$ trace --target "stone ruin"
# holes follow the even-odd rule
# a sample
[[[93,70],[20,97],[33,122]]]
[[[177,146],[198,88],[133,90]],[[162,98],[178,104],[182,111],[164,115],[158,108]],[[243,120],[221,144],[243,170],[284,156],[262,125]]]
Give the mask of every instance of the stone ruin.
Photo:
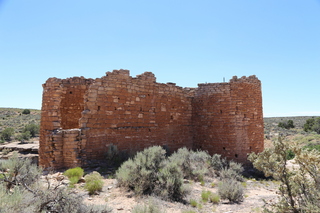
[[[198,84],[198,88],[184,88],[177,86],[173,83],[157,83],[154,74],[149,71],[135,77],[131,77],[128,70],[113,70],[101,78],[89,79],[82,77],[76,77],[65,79],[49,78],[43,86],[43,96],[40,133],[39,165],[45,168],[51,167],[57,169],[84,166],[106,161],[106,153],[111,146],[116,146],[119,151],[131,155],[153,145],[161,145],[171,152],[183,147],[206,150],[211,154],[216,153],[241,163],[247,163],[247,154],[253,152],[262,152],[264,147],[264,132],[262,106],[261,81],[254,76],[238,78],[234,77],[227,83],[212,83]]]

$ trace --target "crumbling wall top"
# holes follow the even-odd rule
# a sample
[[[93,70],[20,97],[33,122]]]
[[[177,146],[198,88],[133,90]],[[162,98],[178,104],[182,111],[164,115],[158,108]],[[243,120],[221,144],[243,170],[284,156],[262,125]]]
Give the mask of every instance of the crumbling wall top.
[[[141,74],[136,76],[137,79],[145,81],[156,82],[156,78],[154,74],[151,72],[145,72]]]
[[[244,76],[240,77],[242,78],[238,78],[237,76],[233,76],[233,77],[234,78],[230,79],[230,83],[253,83],[258,84],[256,83],[260,84],[261,83],[259,79],[254,75],[252,75],[248,77]]]

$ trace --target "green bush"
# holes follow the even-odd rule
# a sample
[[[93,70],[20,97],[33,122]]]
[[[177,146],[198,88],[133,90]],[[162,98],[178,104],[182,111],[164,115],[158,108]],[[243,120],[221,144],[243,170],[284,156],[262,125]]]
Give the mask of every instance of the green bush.
[[[6,141],[10,141],[12,136],[13,136],[14,132],[15,132],[13,128],[10,127],[5,129],[1,132],[1,138]]]
[[[278,127],[284,128],[287,129],[294,128],[295,127],[293,121],[294,120],[289,120],[285,122],[280,122],[278,123]]]
[[[210,194],[209,200],[214,204],[218,204],[220,201],[220,196],[217,194],[214,193]]]
[[[220,179],[234,179],[239,181],[243,181],[242,173],[244,170],[242,166],[242,164],[232,161],[228,161],[224,158],[221,158],[221,155],[215,154],[214,154],[211,159],[211,165],[215,171],[216,175],[220,177]]]
[[[241,164],[231,161],[230,160],[228,167],[224,168],[221,170],[219,175],[221,179],[234,179],[238,181],[243,181],[243,178],[241,174],[243,171],[244,170]]]
[[[314,118],[308,119],[304,125],[304,131],[309,132],[309,131],[313,131],[319,134],[320,134],[320,117],[316,117],[318,118]]]
[[[77,167],[69,169],[63,173],[64,175],[68,177],[71,183],[72,184],[73,184],[77,183],[84,174],[84,170],[83,169],[79,167]]]
[[[214,170],[217,176],[218,175],[219,177],[221,170],[229,167],[229,164],[226,158],[221,158],[221,155],[217,154],[213,154],[215,155],[212,155],[210,165],[211,163],[211,166]]]
[[[195,211],[191,210],[183,210],[182,213],[197,213]]]
[[[84,188],[90,193],[88,194],[93,194],[98,191],[101,191],[103,187],[104,182],[103,181],[103,177],[97,172],[95,171],[89,174],[84,177],[86,182]]]
[[[243,194],[244,192],[243,187],[240,182],[239,182],[234,179],[225,179],[221,181],[221,182],[218,189],[218,193],[222,200],[223,199],[227,199],[232,203],[238,203],[242,201],[243,201]]]
[[[2,154],[5,155],[6,155],[12,151],[10,148],[5,148],[3,149],[2,150]]]
[[[211,193],[210,191],[202,191],[201,196],[203,202],[208,202],[210,197]]]
[[[281,198],[270,206],[271,210],[265,209],[268,212],[278,212],[276,213],[285,212],[320,212],[320,202],[319,204],[320,196],[320,183],[319,185],[320,176],[319,172],[320,168],[320,152],[315,149],[311,150],[303,149],[295,143],[289,143],[283,142],[282,138],[279,137],[278,141],[274,141],[274,148],[265,149],[264,151],[258,154],[253,153],[249,155],[248,159],[252,162],[254,167],[264,173],[266,177],[270,176],[280,181],[279,191],[277,193]],[[294,160],[297,166],[295,167],[287,167],[287,153],[290,149],[295,155]]]
[[[188,189],[183,185],[183,176],[181,170],[175,162],[167,161],[165,161],[165,163],[164,167],[160,170],[159,169],[158,179],[158,183],[155,188],[154,191],[155,194],[166,200],[173,200],[178,201],[182,200],[185,195],[189,193]]]
[[[30,110],[28,109],[24,109],[22,112],[22,114],[30,114]]]
[[[287,160],[290,160],[294,158],[295,156],[295,155],[292,150],[287,150],[286,152],[286,156]]]
[[[190,205],[193,207],[197,207],[198,204],[196,200],[195,199],[191,199],[190,201]]]
[[[99,206],[88,206],[82,203],[83,198],[79,195],[78,195],[64,187],[59,187],[62,185],[55,185],[58,183],[50,183],[50,179],[48,184],[45,188],[40,180],[42,174],[42,170],[34,164],[32,164],[30,159],[20,159],[16,153],[8,160],[0,161],[0,212],[17,212],[21,213],[38,212],[48,212],[71,213],[111,213],[111,209],[107,205]]]
[[[117,170],[116,175],[118,182],[119,186],[125,187],[132,190],[137,194],[141,195],[144,194],[148,195],[153,194],[160,196],[164,199],[173,200],[181,200],[183,196],[187,193],[187,190],[183,188],[182,174],[180,169],[175,162],[173,162],[166,160],[166,152],[162,147],[158,146],[147,148],[143,152],[138,152],[134,158],[127,161],[123,163],[121,167]]]
[[[31,137],[35,137],[38,133],[39,135],[39,132],[40,126],[36,124],[32,123],[30,124],[28,124],[24,127],[23,132],[23,133],[28,132],[31,134]]]
[[[26,141],[30,139],[31,137],[31,133],[28,131],[21,133],[17,138],[17,140],[21,141],[25,141],[26,139]]]
[[[183,173],[184,178],[189,179],[200,181],[203,181],[204,176],[210,174],[210,161],[211,157],[210,156],[207,152],[203,151],[196,151],[188,150],[188,149],[184,147],[185,148],[180,148],[177,152],[173,153],[169,158],[169,161],[175,162],[181,169]]]
[[[303,149],[310,151],[312,150],[316,150],[320,152],[320,144],[311,144],[313,143],[309,144],[303,147]]]
[[[161,211],[160,207],[153,202],[154,201],[149,201],[148,204],[138,205],[137,205],[133,208],[132,213],[163,213],[166,211]]]

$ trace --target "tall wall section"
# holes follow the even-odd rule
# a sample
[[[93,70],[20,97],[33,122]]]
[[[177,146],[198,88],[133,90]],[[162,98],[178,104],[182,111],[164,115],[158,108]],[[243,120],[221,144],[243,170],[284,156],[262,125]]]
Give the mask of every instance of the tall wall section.
[[[239,162],[247,163],[247,154],[253,152],[259,152],[263,151],[264,146],[262,102],[261,87],[260,81],[254,76],[247,77],[243,77],[239,79],[235,77],[228,83],[198,84],[199,87],[195,94],[193,105],[193,123],[195,131],[194,134],[194,148],[208,150],[210,154],[216,153]]]
[[[153,145],[160,145],[172,152],[182,147],[208,150],[210,154],[218,153],[230,159],[234,159],[239,162],[246,162],[246,155],[252,151],[259,152],[263,150],[263,126],[261,88],[260,81],[254,76],[239,78],[233,78],[229,83],[199,84],[199,88],[181,88],[172,83],[163,84],[157,83],[154,74],[147,72],[132,78],[127,70],[115,70],[107,73],[104,77],[93,80],[80,77],[64,79],[51,78],[44,84],[40,135],[39,164],[44,167],[61,168],[79,166],[95,163],[106,159],[106,154],[109,147],[115,145],[119,151],[131,154]]]
[[[79,128],[79,120],[84,107],[84,103],[83,98],[90,85],[94,81],[91,79],[86,79],[82,77],[75,77],[66,79],[49,78],[43,86],[43,92],[41,116],[40,135],[39,162],[43,167],[54,167],[56,168],[78,164],[81,164],[77,158],[81,151],[79,133],[75,134],[65,130]],[[72,140],[70,134],[74,136]],[[80,128],[76,131],[80,132]]]
[[[145,148],[150,146],[157,145],[163,146],[172,152],[184,146],[192,149],[192,131],[191,120],[192,112],[191,103],[192,97],[190,97],[189,91],[170,83],[166,84],[157,83],[154,74],[147,72],[134,78],[131,77],[128,70],[111,71],[105,76],[94,81],[85,96],[85,106],[80,121],[80,125],[82,129],[82,139],[85,146],[85,162],[92,163],[97,160],[105,159],[105,155],[109,146],[116,145],[118,149],[128,154],[132,154]]]

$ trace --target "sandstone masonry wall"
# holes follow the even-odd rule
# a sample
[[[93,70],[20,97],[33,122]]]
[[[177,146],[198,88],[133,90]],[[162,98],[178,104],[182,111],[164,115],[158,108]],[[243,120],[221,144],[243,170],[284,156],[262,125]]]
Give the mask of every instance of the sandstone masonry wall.
[[[172,83],[162,84],[157,82],[153,73],[146,72],[133,78],[129,74],[129,70],[116,70],[107,73],[104,77],[93,80],[76,77],[62,80],[55,78],[48,79],[44,86],[40,138],[39,162],[41,166],[46,167],[60,168],[86,165],[104,160],[109,146],[115,145],[120,151],[131,154],[153,145],[160,145],[172,152],[182,147],[207,149],[210,154],[217,153],[240,162],[246,162],[246,154],[252,151],[259,152],[263,150],[263,124],[261,90],[261,83],[255,76],[245,77],[240,79],[234,78],[228,83],[200,84],[198,88],[185,88],[179,87]]]
[[[210,154],[218,153],[228,158],[244,163],[247,161],[247,154],[253,152],[262,152],[264,146],[262,106],[261,85],[260,81],[253,75],[248,78],[244,77],[239,79],[235,77],[228,83],[204,84],[198,84],[199,88],[196,92],[193,103],[193,122],[195,130],[194,143],[194,148],[208,150]]]

